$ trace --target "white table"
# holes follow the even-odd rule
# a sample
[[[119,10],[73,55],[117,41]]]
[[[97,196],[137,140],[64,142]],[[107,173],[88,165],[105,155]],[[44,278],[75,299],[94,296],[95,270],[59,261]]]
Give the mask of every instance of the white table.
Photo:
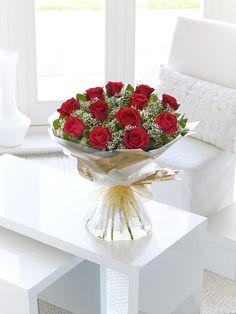
[[[28,238],[0,227],[0,313],[5,314],[38,314],[37,297],[55,283],[60,282],[62,277],[75,271],[82,260],[77,257]],[[64,302],[67,300],[63,297]]]
[[[0,226],[24,235],[95,263],[99,264],[102,268],[107,267],[123,273],[127,275],[129,283],[128,314],[147,313],[159,314],[182,313],[188,308],[188,314],[199,313],[199,301],[194,297],[199,296],[202,279],[203,257],[203,246],[206,224],[206,218],[182,210],[151,201],[147,203],[147,210],[153,225],[152,236],[134,241],[122,242],[106,242],[93,238],[85,228],[83,220],[84,213],[90,206],[89,194],[93,188],[92,184],[83,178],[66,174],[8,155],[3,155],[0,159]],[[101,313],[106,313],[104,307]]]

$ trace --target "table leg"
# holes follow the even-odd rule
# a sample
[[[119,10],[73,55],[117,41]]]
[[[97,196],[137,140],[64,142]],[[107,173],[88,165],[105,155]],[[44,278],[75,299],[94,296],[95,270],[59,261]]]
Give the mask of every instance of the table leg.
[[[37,296],[33,296],[35,297],[31,297],[29,300],[30,314],[38,314],[39,312],[37,298]]]
[[[138,314],[139,312],[138,307],[139,309],[139,272],[137,271],[133,271],[128,274],[128,283],[129,287],[128,298],[128,314]]]
[[[107,280],[106,275],[106,268],[100,265],[100,313],[102,314],[106,314],[107,312],[107,301],[106,290],[107,285],[106,280]]]
[[[37,298],[30,298],[29,295],[29,291],[12,284],[4,281],[0,279],[0,313],[3,314],[38,314],[37,303]]]
[[[109,309],[109,314],[116,310],[120,313],[125,314],[138,314],[139,292],[139,273],[134,271],[131,272],[127,275],[106,268],[100,265],[100,302],[101,306],[100,313],[103,314],[107,314]]]
[[[193,314],[198,314],[200,313],[201,301],[201,296],[202,286],[199,286],[181,305],[171,314],[188,314],[190,313]]]

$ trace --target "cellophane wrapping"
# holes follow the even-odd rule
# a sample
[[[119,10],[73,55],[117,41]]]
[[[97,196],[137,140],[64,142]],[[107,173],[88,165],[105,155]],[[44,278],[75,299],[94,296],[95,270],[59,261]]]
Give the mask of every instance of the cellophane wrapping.
[[[120,240],[127,240],[139,238],[151,234],[151,223],[148,218],[144,209],[146,200],[151,198],[151,193],[147,186],[156,180],[170,180],[174,179],[179,170],[165,169],[161,169],[158,164],[158,157],[165,152],[174,144],[184,137],[180,135],[172,141],[160,148],[148,151],[137,149],[129,149],[110,151],[101,151],[65,140],[56,136],[52,127],[49,131],[53,139],[63,147],[65,154],[75,157],[77,160],[78,170],[79,174],[95,183],[97,199],[96,206],[89,211],[84,219],[87,227],[92,234],[101,239],[109,241]],[[191,133],[197,124],[196,122],[187,125],[189,132],[185,136]]]

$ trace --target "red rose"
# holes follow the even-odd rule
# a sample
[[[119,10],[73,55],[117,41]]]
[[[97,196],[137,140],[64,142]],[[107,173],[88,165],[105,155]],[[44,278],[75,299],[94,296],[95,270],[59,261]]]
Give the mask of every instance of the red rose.
[[[115,117],[119,123],[123,126],[131,125],[132,126],[139,126],[141,123],[141,119],[140,114],[137,110],[130,108],[121,108],[115,115]]]
[[[163,94],[162,97],[162,104],[165,108],[168,104],[173,110],[177,110],[178,109],[180,105],[178,104],[176,99],[173,97],[167,94]]]
[[[115,95],[116,94],[120,93],[123,87],[124,86],[122,82],[111,82],[109,81],[106,85],[106,90],[109,97],[111,97]]]
[[[144,109],[147,105],[148,101],[147,97],[143,94],[137,93],[133,93],[129,100],[130,105],[134,107],[135,107],[140,110]]]
[[[89,141],[90,145],[96,148],[101,149],[105,148],[109,140],[111,139],[112,135],[109,129],[101,126],[96,126],[89,134]]]
[[[66,133],[72,137],[80,137],[82,134],[85,128],[85,124],[81,120],[76,117],[69,117],[65,122],[63,129],[63,132]]]
[[[60,114],[64,116],[68,116],[74,111],[80,108],[80,106],[77,100],[73,98],[72,98],[70,99],[69,99],[63,103],[62,104],[60,108],[56,110],[60,113]]]
[[[151,86],[145,85],[141,84],[143,85],[138,85],[136,88],[135,92],[137,93],[144,94],[149,100],[150,96],[154,90],[154,88],[149,87]]]
[[[160,114],[156,117],[156,122],[159,126],[161,130],[162,130],[167,134],[171,134],[177,132],[178,127],[177,123],[177,119],[176,116],[168,112],[164,112]]]
[[[107,119],[109,113],[108,109],[108,105],[105,101],[101,100],[98,100],[90,105],[88,109],[91,114],[92,114],[95,119],[99,121],[103,121]]]
[[[140,148],[142,149],[146,147],[148,145],[150,138],[147,133],[144,129],[140,127],[138,127],[134,128],[134,129],[126,131],[124,135],[124,146],[130,149],[136,149]]]
[[[97,98],[103,100],[104,100],[104,92],[102,87],[94,87],[96,88],[91,88],[87,90],[86,91],[86,96],[88,100],[94,100],[92,99]]]

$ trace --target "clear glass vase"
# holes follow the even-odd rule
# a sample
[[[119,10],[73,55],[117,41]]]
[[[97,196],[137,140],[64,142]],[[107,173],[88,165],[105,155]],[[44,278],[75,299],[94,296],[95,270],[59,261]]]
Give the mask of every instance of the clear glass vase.
[[[97,193],[100,197],[100,200],[97,200],[96,205],[88,213],[85,218],[85,222],[88,229],[94,236],[100,239],[108,241],[134,240],[151,234],[151,224],[147,215],[146,215],[144,206],[145,200],[140,197],[133,186],[114,186],[112,187],[100,188]]]

